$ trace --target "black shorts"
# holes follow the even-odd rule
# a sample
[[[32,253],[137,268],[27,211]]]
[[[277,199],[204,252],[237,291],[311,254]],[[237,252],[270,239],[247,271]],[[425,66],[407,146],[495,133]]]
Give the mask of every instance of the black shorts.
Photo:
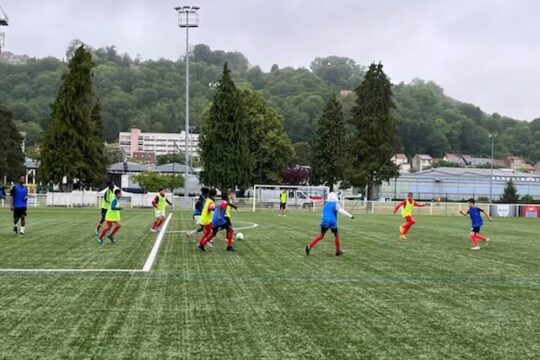
[[[24,216],[27,216],[27,208],[14,208],[13,213],[13,215],[14,219],[18,219]]]
[[[328,230],[331,230],[332,233],[337,236],[338,234],[338,228],[330,228],[322,226],[321,227],[321,234],[324,236]]]
[[[229,223],[226,223],[226,224],[219,226],[214,226],[212,229],[214,233],[216,233],[220,230],[228,230],[230,227]]]
[[[231,219],[228,217],[225,218],[229,227],[232,227]]]
[[[472,230],[471,231],[478,234],[479,232],[480,234],[481,227],[474,227],[470,229]]]
[[[286,203],[280,203],[280,209],[283,209],[283,211],[286,207]]]

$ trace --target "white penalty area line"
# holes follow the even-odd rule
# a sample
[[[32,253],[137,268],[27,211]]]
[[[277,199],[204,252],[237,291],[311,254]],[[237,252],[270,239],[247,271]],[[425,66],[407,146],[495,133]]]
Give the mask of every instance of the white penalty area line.
[[[166,231],[168,225],[173,215],[169,214],[163,226],[162,230],[159,234],[145,263],[142,269],[85,269],[81,268],[67,269],[0,269],[0,273],[136,273],[149,272],[153,265]]]
[[[152,267],[158,252],[160,246],[166,232],[166,230],[170,221],[172,217],[172,212],[167,218],[163,226],[161,231],[158,236],[154,245],[144,265],[142,271],[144,272],[148,272],[150,271]]]
[[[246,230],[255,228],[259,226],[258,224],[251,222],[237,221],[233,221],[236,223],[248,224],[248,225],[240,227],[236,227],[232,226],[235,231],[240,230]],[[167,233],[186,233],[192,230],[177,230],[175,231],[170,231]]]

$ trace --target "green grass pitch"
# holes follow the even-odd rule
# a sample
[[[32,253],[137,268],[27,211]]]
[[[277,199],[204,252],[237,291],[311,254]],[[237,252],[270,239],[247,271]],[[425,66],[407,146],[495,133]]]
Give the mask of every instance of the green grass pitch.
[[[192,227],[188,212],[174,212],[151,272],[0,272],[0,359],[534,359],[540,359],[540,244],[538,219],[497,219],[483,228],[493,243],[478,252],[469,251],[468,218],[420,216],[407,241],[399,242],[396,229],[401,222],[400,216],[359,215],[353,220],[340,218],[340,229],[345,256],[336,259],[330,234],[306,257],[303,252],[304,246],[318,231],[319,214],[290,212],[285,219],[274,213],[236,213],[233,220],[256,223],[259,227],[243,230],[245,240],[236,242],[237,253],[226,252],[222,234],[212,250],[200,254],[180,231]],[[10,212],[3,208],[0,213],[0,269],[142,269],[157,237],[148,230],[153,213],[148,210],[124,211],[124,227],[117,236],[118,244],[99,247],[93,234],[98,212],[94,210],[60,209],[30,209],[26,237],[20,238],[12,234]]]

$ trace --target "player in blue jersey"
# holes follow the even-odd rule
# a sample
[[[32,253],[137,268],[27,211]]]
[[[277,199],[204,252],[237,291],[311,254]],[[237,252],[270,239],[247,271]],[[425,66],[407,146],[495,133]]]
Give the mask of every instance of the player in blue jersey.
[[[25,185],[25,176],[20,176],[17,181],[18,183],[12,187],[11,192],[11,197],[10,208],[13,212],[13,230],[15,234],[19,233],[22,237],[25,233],[26,220],[27,212],[28,189]],[[20,219],[20,229],[18,225]]]
[[[193,212],[193,220],[198,227],[197,229],[187,232],[186,235],[190,238],[194,236],[195,234],[203,231],[204,227],[200,222],[201,215],[205,204],[206,198],[208,198],[209,188],[203,187],[201,189],[201,193],[196,201],[195,206]]]
[[[321,233],[312,240],[305,248],[306,255],[309,255],[311,250],[319,241],[323,239],[327,231],[331,230],[335,237],[335,244],[336,256],[341,256],[345,253],[341,250],[340,239],[338,232],[337,221],[337,214],[339,213],[353,219],[353,216],[340,206],[336,193],[332,192],[328,196],[328,198],[323,207],[322,214],[322,220],[320,225],[321,229]]]
[[[472,250],[480,250],[480,246],[478,244],[478,240],[485,242],[487,247],[490,239],[480,235],[480,230],[483,225],[482,214],[483,214],[491,221],[491,217],[482,209],[475,206],[475,200],[471,198],[467,202],[469,208],[467,212],[460,211],[460,214],[464,216],[470,216],[471,220],[471,232],[469,237],[473,245]]]

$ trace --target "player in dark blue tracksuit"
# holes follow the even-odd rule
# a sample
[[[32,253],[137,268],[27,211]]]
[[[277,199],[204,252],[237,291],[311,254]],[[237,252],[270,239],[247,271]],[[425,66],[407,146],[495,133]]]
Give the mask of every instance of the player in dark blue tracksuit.
[[[482,226],[483,226],[482,213],[491,221],[491,217],[482,209],[475,206],[475,200],[471,198],[467,202],[469,208],[467,212],[460,211],[461,214],[465,216],[470,216],[471,220],[471,232],[469,237],[474,246],[470,250],[480,250],[480,246],[478,244],[478,240],[483,241],[488,245],[490,239],[480,235],[480,231]]]
[[[323,239],[327,231],[330,229],[335,236],[335,242],[336,256],[340,256],[344,254],[340,247],[340,238],[338,233],[337,220],[337,214],[340,213],[353,219],[354,217],[340,206],[337,195],[332,191],[328,196],[327,201],[323,207],[322,214],[322,220],[320,225],[321,229],[321,233],[317,236],[305,247],[305,252],[308,256],[311,250],[319,241]]]
[[[11,190],[11,199],[10,208],[13,212],[13,230],[15,234],[19,233],[21,236],[25,234],[25,230],[27,211],[28,188],[24,185],[25,181],[25,177],[21,175],[18,179],[18,184],[14,185]],[[20,219],[20,229],[17,227]]]

